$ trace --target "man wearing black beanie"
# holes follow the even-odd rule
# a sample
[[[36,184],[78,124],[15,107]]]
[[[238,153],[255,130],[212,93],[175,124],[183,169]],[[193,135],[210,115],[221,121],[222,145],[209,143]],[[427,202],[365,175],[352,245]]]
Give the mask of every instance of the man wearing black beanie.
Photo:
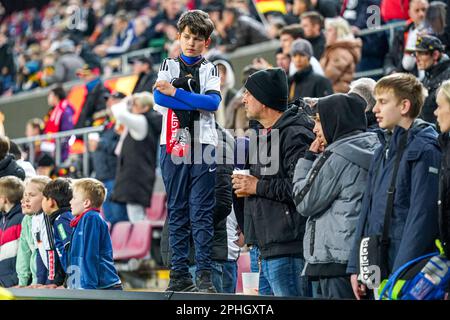
[[[302,245],[306,219],[295,213],[295,206],[292,199],[292,182],[296,161],[302,157],[313,140],[312,125],[301,117],[297,105],[288,109],[288,99],[287,78],[283,69],[278,68],[259,71],[251,75],[245,84],[245,90],[243,97],[247,118],[259,121],[264,129],[259,131],[254,138],[251,134],[249,147],[250,155],[250,175],[233,175],[233,187],[238,197],[245,197],[244,229],[245,241],[251,248],[253,258],[261,256],[260,278],[266,278],[269,288],[260,288],[260,295],[273,294],[277,296],[309,296],[307,280],[300,275],[304,265]]]

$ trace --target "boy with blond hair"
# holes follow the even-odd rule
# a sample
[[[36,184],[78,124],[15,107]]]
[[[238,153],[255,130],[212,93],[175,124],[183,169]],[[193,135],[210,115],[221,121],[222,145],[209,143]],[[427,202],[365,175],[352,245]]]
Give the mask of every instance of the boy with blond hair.
[[[39,233],[39,227],[43,222],[42,205],[42,200],[43,196],[42,192],[46,185],[51,179],[45,176],[36,176],[26,181],[23,197],[21,201],[22,210],[25,215],[22,221],[20,238],[19,243],[19,248],[17,256],[16,269],[20,287],[31,285],[35,286],[39,283],[37,265],[40,258],[38,253],[37,240],[37,235],[39,234],[39,244],[46,236]]]
[[[424,87],[413,75],[399,73],[384,77],[378,81],[375,87],[376,104],[373,110],[380,128],[385,130],[384,135],[380,135],[381,145],[375,152],[368,175],[368,181],[362,202],[360,219],[356,232],[356,241],[350,256],[346,272],[351,275],[351,281],[354,293],[357,299],[367,294],[365,285],[377,284],[409,261],[425,254],[435,251],[434,242],[438,235],[437,201],[438,189],[438,172],[441,154],[437,139],[438,135],[432,125],[417,118],[421,111],[425,97]],[[379,279],[374,279],[366,267],[366,261],[372,257],[378,257]]]
[[[100,208],[105,200],[106,192],[106,188],[100,181],[90,178],[85,178],[73,181],[73,197],[70,203],[74,218],[70,224],[73,229],[70,247],[68,251],[67,286],[70,289],[101,289],[122,290],[121,282],[113,263],[113,257],[112,244],[107,225],[100,215]]]
[[[9,176],[0,178],[0,210],[2,219],[0,225],[0,287],[9,287],[17,285],[18,281],[16,271],[16,258],[18,250],[21,230],[21,224],[23,217],[20,201],[22,198],[24,190],[23,182],[19,178],[12,176]]]

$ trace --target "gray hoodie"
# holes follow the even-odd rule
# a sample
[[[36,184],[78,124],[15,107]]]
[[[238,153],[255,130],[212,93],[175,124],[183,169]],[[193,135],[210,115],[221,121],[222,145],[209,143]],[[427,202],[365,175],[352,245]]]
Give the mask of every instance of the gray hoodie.
[[[312,182],[308,183],[309,178],[323,155],[319,156],[314,162],[302,157],[297,163],[294,176],[294,201],[296,205],[297,212],[308,218],[303,244],[305,261],[309,264],[327,264],[331,263],[346,264],[354,241],[355,231],[360,213],[362,197],[366,188],[367,174],[374,151],[379,147],[379,141],[376,133],[364,132],[358,134],[345,137],[334,142],[326,148],[326,153],[330,153],[329,158],[325,161]]]

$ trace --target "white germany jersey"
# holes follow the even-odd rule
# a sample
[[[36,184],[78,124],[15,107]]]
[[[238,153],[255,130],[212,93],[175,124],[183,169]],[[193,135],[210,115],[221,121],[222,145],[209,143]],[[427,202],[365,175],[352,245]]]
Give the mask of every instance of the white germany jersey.
[[[220,79],[217,67],[207,60],[203,60],[200,64],[199,70],[200,94],[206,94],[210,92],[216,92],[220,95]],[[199,138],[199,142],[203,144],[208,144],[217,146],[218,138],[215,126],[215,118],[213,112],[199,110],[200,115],[199,124],[200,129]],[[166,58],[161,64],[157,80],[160,81],[164,80],[170,82],[174,79],[180,76],[180,62],[178,58],[176,59]],[[155,104],[155,110],[162,114],[162,127],[160,139],[160,144],[162,145],[166,144],[168,108]]]

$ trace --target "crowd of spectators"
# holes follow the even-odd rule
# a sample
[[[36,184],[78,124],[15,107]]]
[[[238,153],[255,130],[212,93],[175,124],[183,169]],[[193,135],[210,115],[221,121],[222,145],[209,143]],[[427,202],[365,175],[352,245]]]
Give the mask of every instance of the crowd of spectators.
[[[450,27],[446,3],[439,1],[417,0],[368,0],[364,1],[310,0],[279,1],[279,7],[267,12],[258,11],[258,1],[232,0],[157,0],[143,1],[70,0],[52,1],[40,11],[33,9],[0,17],[0,95],[7,96],[41,87],[51,86],[48,96],[49,113],[43,119],[32,119],[27,124],[27,137],[104,124],[104,129],[99,135],[91,134],[86,142],[93,160],[93,169],[89,174],[101,181],[109,192],[103,208],[105,217],[111,224],[128,219],[133,222],[145,219],[145,209],[150,203],[157,164],[157,138],[161,130],[160,116],[153,110],[153,87],[157,77],[153,68],[167,56],[174,59],[180,56],[177,23],[182,13],[188,9],[199,8],[207,12],[215,27],[204,56],[216,66],[220,77],[221,102],[214,114],[217,125],[235,131],[238,136],[243,136],[248,128],[259,128],[242,105],[249,105],[249,88],[244,85],[246,79],[260,70],[277,67],[275,84],[264,93],[282,91],[279,79],[286,79],[288,101],[304,101],[313,107],[319,101],[315,114],[315,128],[310,121],[304,141],[288,140],[306,156],[295,154],[285,158],[286,175],[294,175],[294,200],[289,193],[290,212],[297,211],[310,220],[300,219],[306,235],[296,233],[291,240],[279,229],[276,248],[285,249],[284,242],[294,241],[298,247],[288,254],[294,256],[293,263],[300,270],[308,262],[304,275],[320,281],[300,284],[295,292],[280,290],[270,264],[276,256],[266,250],[272,240],[246,234],[246,244],[252,247],[253,265],[261,255],[263,270],[260,285],[266,280],[269,287],[259,289],[261,294],[318,296],[319,292],[330,298],[347,298],[358,297],[356,275],[354,243],[328,238],[314,244],[314,233],[321,228],[323,209],[313,207],[332,199],[320,191],[324,186],[337,191],[340,183],[353,185],[348,191],[358,196],[356,201],[342,204],[350,215],[341,219],[353,222],[343,233],[365,235],[364,222],[357,226],[359,211],[352,212],[361,204],[365,182],[329,181],[327,171],[337,170],[334,164],[359,163],[351,170],[352,176],[368,170],[378,142],[374,134],[364,135],[360,131],[375,128],[384,120],[375,119],[374,113],[381,114],[380,106],[375,106],[375,96],[381,96],[390,88],[398,89],[404,81],[428,92],[423,104],[415,106],[415,114],[400,115],[418,132],[426,126],[417,117],[427,121],[430,133],[422,133],[437,145],[438,96],[445,93],[441,83],[450,78],[450,61],[449,57]],[[131,61],[137,81],[129,98],[122,92],[109,92],[101,76],[114,68],[113,60],[128,52],[146,48],[160,48],[160,52],[149,57],[139,56]],[[227,54],[248,45],[261,43],[277,38],[280,45],[273,58],[273,64],[258,56],[238,74]],[[56,177],[53,157],[55,153],[54,141],[43,141],[34,144],[34,165],[38,174]],[[345,147],[357,150],[350,159],[330,158],[315,181],[308,172],[329,144],[337,155],[340,151],[339,140],[348,138],[349,131],[355,134]],[[74,120],[74,111],[61,84],[78,79],[82,81],[86,92],[79,116]],[[346,257],[336,254],[326,269],[317,266],[328,259],[313,251],[328,242],[345,247]],[[15,165],[9,143],[5,140],[0,165],[22,179],[29,173]],[[298,106],[286,111],[287,105],[280,110],[273,106],[269,121],[284,115],[279,128],[293,128],[291,121],[298,116]],[[388,77],[378,82],[365,78],[360,82],[354,82],[356,71],[382,69],[385,76],[404,71],[410,75]],[[388,32],[377,32],[361,35],[362,30],[377,24],[391,23],[404,20],[407,25],[396,28],[391,40]],[[276,214],[260,195],[251,199],[254,205],[261,203],[265,215]],[[60,160],[69,160],[71,141],[62,139]],[[311,243],[311,253],[303,256],[300,267],[296,258],[302,253],[302,241]],[[277,228],[276,224],[257,225],[262,234],[268,234]],[[345,118],[353,105],[362,105],[352,119]],[[368,10],[374,5],[380,8],[380,16]],[[381,128],[393,131],[394,125],[384,123]],[[325,128],[340,128],[330,135]],[[248,201],[246,210],[251,212],[252,202]],[[377,208],[366,207],[364,215]],[[242,85],[236,83],[238,76],[244,79]],[[414,100],[414,93],[408,93],[408,100]],[[344,288],[345,294],[332,292]],[[240,187],[235,177],[234,190]],[[395,91],[395,97],[401,97],[403,93]],[[15,158],[21,162],[20,150]],[[369,218],[367,225],[371,228],[373,223]],[[0,112],[0,124],[5,120]],[[362,142],[371,144],[359,148]],[[331,207],[327,213],[335,214]]]

